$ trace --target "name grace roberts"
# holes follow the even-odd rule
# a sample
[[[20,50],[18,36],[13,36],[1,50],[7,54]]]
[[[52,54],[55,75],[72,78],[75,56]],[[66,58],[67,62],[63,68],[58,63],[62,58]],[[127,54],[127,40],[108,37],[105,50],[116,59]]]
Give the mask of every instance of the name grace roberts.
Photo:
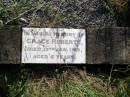
[[[77,44],[81,41],[79,40],[72,40],[68,39],[70,40],[66,39],[68,40],[60,39],[51,39],[53,40],[46,39],[27,39],[27,43],[29,43],[34,44],[32,43],[36,44],[34,43],[39,44],[62,44],[60,45],[69,44],[74,44],[72,45]]]

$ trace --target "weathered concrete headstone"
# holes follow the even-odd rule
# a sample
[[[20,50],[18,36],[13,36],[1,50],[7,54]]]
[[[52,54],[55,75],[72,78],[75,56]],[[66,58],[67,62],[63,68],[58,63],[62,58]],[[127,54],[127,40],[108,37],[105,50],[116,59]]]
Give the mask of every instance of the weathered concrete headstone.
[[[85,30],[83,29],[74,29],[56,28],[23,28],[22,37],[22,63],[57,63],[62,64],[66,63],[78,64],[86,63],[86,41]]]

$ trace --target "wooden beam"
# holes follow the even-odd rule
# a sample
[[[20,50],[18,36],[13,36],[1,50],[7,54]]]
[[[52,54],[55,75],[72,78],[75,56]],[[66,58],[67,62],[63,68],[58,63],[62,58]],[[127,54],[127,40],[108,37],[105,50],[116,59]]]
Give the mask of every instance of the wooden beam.
[[[21,51],[21,31],[20,26],[6,26],[0,29],[0,64],[20,64],[21,53],[20,49]]]
[[[106,63],[111,64],[129,64],[130,62],[130,28],[126,27],[109,27],[105,28],[93,27],[84,28],[86,29],[86,58],[87,64],[102,64]],[[0,29],[0,64],[20,64],[21,62],[21,42],[22,34],[21,27],[19,26],[6,26]]]

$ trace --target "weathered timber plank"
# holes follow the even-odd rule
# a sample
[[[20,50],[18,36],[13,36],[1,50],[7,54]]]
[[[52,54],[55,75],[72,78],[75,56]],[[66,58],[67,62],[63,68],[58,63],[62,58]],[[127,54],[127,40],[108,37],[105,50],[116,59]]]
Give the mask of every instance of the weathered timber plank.
[[[20,53],[21,46],[20,48],[21,44],[21,41],[20,43],[21,39],[21,31],[19,26],[7,26],[0,29],[0,64],[18,64],[20,63],[21,51]]]
[[[127,40],[126,37],[127,37],[126,33],[128,33],[128,29],[127,28],[123,29],[125,28],[121,28],[113,29],[111,27],[111,31],[110,32],[112,33],[111,48],[111,52],[112,56],[111,54],[112,58],[111,63],[116,64],[123,63],[127,63],[127,57],[126,59],[127,51],[127,43],[126,45]],[[130,63],[130,60],[129,61]]]
[[[126,27],[113,27],[105,28],[93,27],[90,27],[86,28],[86,60],[87,64],[101,64],[105,63],[114,64],[129,64],[130,62],[130,28]],[[6,26],[8,27],[1,28],[0,31],[0,64],[4,63],[11,64],[9,63],[17,64],[15,63],[20,64],[21,52],[21,36],[22,38],[21,32],[22,34],[21,28],[18,26]]]
[[[105,61],[104,51],[105,53],[104,49],[105,51],[104,46],[104,39],[105,41],[104,37],[104,33],[101,31],[104,29],[100,28],[102,29],[94,28],[87,28],[86,32],[87,36],[87,39],[86,37],[87,41],[86,45],[87,44],[86,50],[87,48],[86,53],[86,55],[87,59],[86,59],[88,64],[92,64],[96,63],[97,64],[102,63],[106,62]]]
[[[130,29],[126,27],[111,27],[109,28],[87,28],[87,32],[86,30],[87,36],[87,49],[86,47],[87,51],[87,63],[90,64],[90,63],[93,64],[99,64],[103,63],[116,64],[129,64],[130,62]]]
[[[126,40],[125,45],[126,43],[126,63],[130,63],[130,28],[128,28],[128,33],[126,30],[126,37],[125,35]]]

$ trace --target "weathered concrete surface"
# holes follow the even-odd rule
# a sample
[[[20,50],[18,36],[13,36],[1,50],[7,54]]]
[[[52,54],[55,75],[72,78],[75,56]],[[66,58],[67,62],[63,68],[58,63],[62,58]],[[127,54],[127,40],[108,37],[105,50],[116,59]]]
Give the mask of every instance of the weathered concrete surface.
[[[129,64],[130,62],[130,28],[124,27],[103,28],[95,27],[89,27],[87,28],[86,29],[86,60],[87,64],[101,64],[105,63],[114,64]],[[5,27],[1,29],[0,30],[0,63],[16,63],[18,64],[22,62],[20,62],[21,54],[21,41],[20,43],[22,35],[21,34],[22,31],[21,31],[20,27],[16,26],[15,27],[11,26],[8,27]]]
[[[0,64],[9,64],[13,63],[11,64],[16,64],[20,63],[20,55],[21,57],[20,53],[21,55],[20,51],[21,47],[20,48],[21,42],[20,44],[21,38],[21,31],[19,26],[7,26],[0,29]]]

